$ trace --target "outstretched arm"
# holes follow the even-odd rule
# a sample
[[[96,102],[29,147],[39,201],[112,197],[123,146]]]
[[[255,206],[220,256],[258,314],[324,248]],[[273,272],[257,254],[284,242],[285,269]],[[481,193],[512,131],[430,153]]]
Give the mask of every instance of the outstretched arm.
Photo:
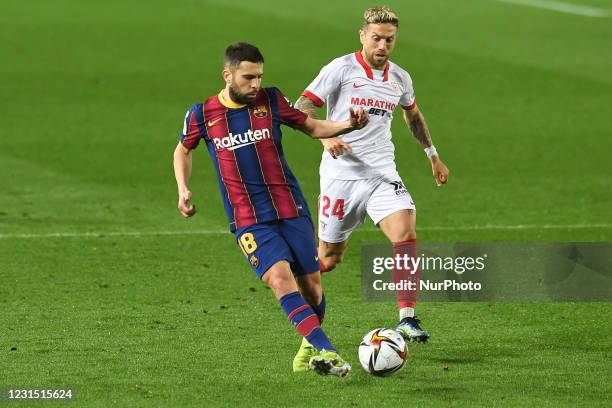
[[[178,143],[173,156],[173,162],[174,172],[177,184],[179,197],[178,204],[178,208],[181,214],[185,217],[191,217],[196,213],[196,209],[195,205],[189,203],[192,197],[192,193],[189,189],[189,183],[192,167],[192,157],[191,150],[186,148],[182,143]]]
[[[302,95],[297,100],[294,105],[295,108],[307,114],[310,118],[318,119],[316,112],[317,108],[313,101],[306,97]]]
[[[341,139],[336,137],[324,138],[320,140],[324,148],[334,159],[343,154],[345,150],[350,154],[352,154],[352,150],[348,144]],[[313,101],[302,95],[298,99],[294,105],[299,110],[307,114],[310,118],[317,119],[317,107]]]
[[[404,119],[416,140],[418,141],[425,150],[432,164],[432,173],[437,185],[440,186],[446,183],[449,175],[449,171],[445,164],[441,161],[437,152],[433,145],[429,131],[423,115],[417,105],[413,109],[404,111]]]
[[[365,127],[369,121],[368,114],[361,108],[354,110],[351,107],[348,121],[338,122],[326,120],[320,120],[307,117],[305,122],[299,127],[299,129],[313,138],[318,139],[330,138]]]

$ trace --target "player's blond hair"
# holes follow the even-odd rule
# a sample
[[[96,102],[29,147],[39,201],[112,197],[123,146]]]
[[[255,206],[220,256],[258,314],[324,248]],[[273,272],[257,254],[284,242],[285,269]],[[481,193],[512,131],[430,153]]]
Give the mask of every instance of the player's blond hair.
[[[393,25],[398,28],[399,24],[399,19],[396,13],[389,7],[385,5],[377,6],[371,7],[366,10],[363,15],[363,19],[362,30],[366,30],[367,26],[370,24],[383,24],[388,23]]]

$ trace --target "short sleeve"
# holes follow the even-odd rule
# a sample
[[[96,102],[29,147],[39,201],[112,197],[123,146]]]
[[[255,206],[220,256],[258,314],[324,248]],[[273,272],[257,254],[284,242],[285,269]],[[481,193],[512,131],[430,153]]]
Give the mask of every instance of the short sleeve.
[[[196,148],[201,138],[205,136],[205,128],[202,109],[202,104],[194,104],[187,112],[184,119],[183,128],[181,133],[179,139],[183,146],[191,150]]]
[[[299,110],[294,108],[291,103],[278,88],[273,88],[276,95],[276,101],[281,122],[286,125],[295,128],[300,126],[307,120],[307,115]]]
[[[310,99],[315,105],[319,107],[323,106],[327,97],[337,89],[341,84],[343,70],[342,70],[340,65],[335,60],[322,68],[320,72],[317,76],[305,90],[302,95]]]
[[[412,80],[406,72],[403,76],[403,85],[402,83],[403,92],[400,98],[399,102],[403,110],[411,110],[416,107],[416,103],[415,94],[412,82]]]

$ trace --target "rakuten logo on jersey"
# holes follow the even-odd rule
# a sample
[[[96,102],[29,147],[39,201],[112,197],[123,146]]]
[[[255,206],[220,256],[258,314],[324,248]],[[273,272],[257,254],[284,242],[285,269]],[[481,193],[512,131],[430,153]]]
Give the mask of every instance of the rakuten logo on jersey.
[[[267,128],[262,129],[258,129],[254,131],[250,129],[244,133],[238,134],[229,133],[228,135],[222,138],[214,138],[213,141],[217,150],[221,150],[225,149],[229,150],[233,150],[256,143],[262,140],[271,138],[271,131]]]

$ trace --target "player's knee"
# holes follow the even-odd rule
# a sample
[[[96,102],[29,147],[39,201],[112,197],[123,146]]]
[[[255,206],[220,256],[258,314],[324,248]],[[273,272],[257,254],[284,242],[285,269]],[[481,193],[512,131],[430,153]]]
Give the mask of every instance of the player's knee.
[[[265,284],[278,296],[281,296],[285,294],[290,293],[298,289],[294,278],[290,270],[282,268],[277,268],[273,267],[265,273],[262,279]]]
[[[414,229],[410,229],[412,230],[407,230],[398,235],[398,239],[394,242],[400,242],[416,240],[417,237],[416,232]]]
[[[328,272],[334,269],[338,264],[342,262],[343,258],[343,254],[331,254],[330,252],[330,254],[320,258],[321,262],[321,272]]]
[[[336,266],[342,262],[344,257],[343,253],[331,253],[326,259],[326,263],[328,270],[334,269]]]
[[[325,272],[333,270],[335,267],[343,261],[346,245],[346,243],[343,247],[342,245],[338,246],[327,245],[319,247],[319,254],[322,265],[322,270]]]
[[[295,285],[293,278],[289,278],[284,276],[273,276],[268,279],[263,281],[273,290],[273,292],[279,296],[295,291],[292,290]]]

